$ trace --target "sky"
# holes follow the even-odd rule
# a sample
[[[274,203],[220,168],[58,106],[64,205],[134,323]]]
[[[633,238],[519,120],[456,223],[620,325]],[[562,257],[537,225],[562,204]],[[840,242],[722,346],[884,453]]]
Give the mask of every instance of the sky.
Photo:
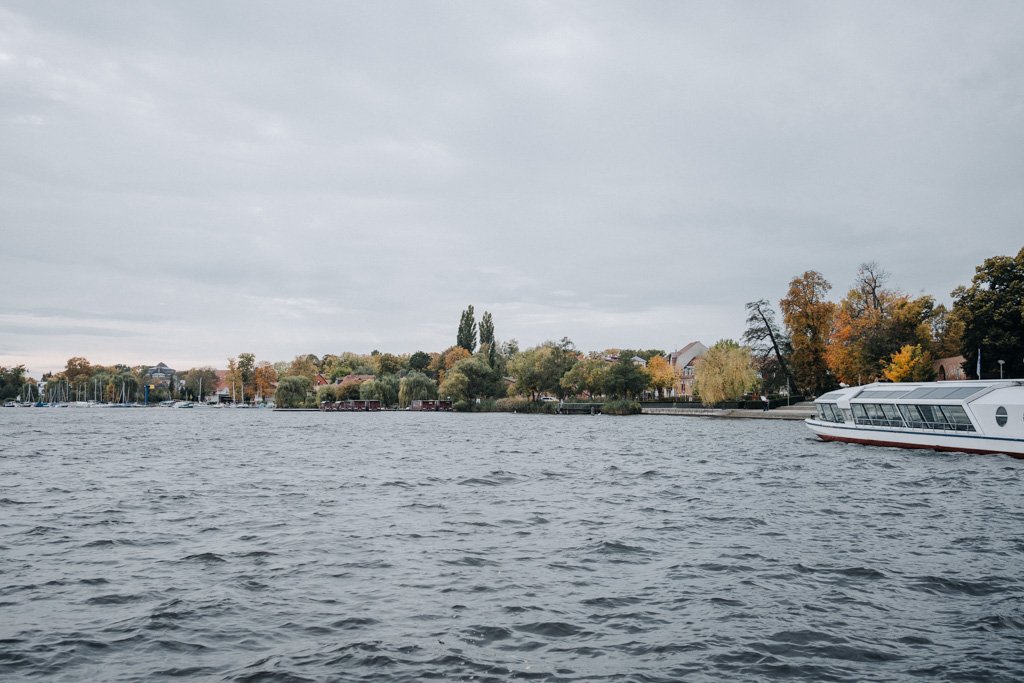
[[[745,327],[745,302],[765,298],[777,305],[793,278],[812,268],[826,276],[836,301],[851,287],[859,264],[873,260],[890,273],[892,286],[945,303],[987,257],[1017,254],[1024,242],[1024,3],[1016,2],[212,2],[65,2],[2,0],[0,12],[0,365],[24,364],[35,377],[80,355],[97,364],[226,365],[226,359],[246,351],[273,362],[308,353],[441,351],[454,343],[462,309],[492,312],[497,337],[526,347],[567,336],[583,351],[624,347],[675,350],[694,340],[739,339]]]

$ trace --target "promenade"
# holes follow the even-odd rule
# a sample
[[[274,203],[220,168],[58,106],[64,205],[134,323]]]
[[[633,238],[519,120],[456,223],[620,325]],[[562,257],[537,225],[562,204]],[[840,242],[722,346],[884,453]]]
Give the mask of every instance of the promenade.
[[[678,408],[643,408],[643,414],[656,415],[693,416],[730,418],[802,420],[815,415],[814,403],[807,401],[788,406],[783,406],[766,411],[758,409],[720,409],[696,407]]]

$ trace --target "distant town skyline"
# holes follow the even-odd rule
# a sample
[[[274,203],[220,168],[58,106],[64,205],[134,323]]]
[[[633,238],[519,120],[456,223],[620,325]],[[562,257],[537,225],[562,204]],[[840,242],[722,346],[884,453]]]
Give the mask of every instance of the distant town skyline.
[[[891,286],[949,305],[952,288],[967,284],[985,258],[1019,252],[1024,201],[1024,5],[1012,2],[694,4],[528,3],[497,5],[374,3],[292,8],[275,2],[81,3],[10,0],[0,13],[0,366],[24,364],[35,378],[78,355],[100,364],[222,365],[243,351],[274,362],[305,353],[440,351],[454,343],[460,312],[468,305],[493,313],[496,337],[528,346],[568,336],[583,351],[630,346],[666,350],[743,335],[746,302],[764,298],[776,305],[793,277],[813,268],[830,281],[835,301],[852,285],[859,263],[874,260],[891,274]]]

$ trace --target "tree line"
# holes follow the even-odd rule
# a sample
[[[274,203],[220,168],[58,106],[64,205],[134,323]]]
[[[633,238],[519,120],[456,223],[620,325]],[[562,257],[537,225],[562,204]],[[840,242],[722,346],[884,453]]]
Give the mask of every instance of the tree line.
[[[850,289],[837,303],[827,297],[833,286],[818,271],[810,270],[792,279],[786,295],[779,301],[780,325],[774,308],[764,299],[747,303],[747,328],[741,340],[749,346],[766,392],[786,385],[817,396],[842,384],[857,385],[877,381],[930,381],[935,379],[934,360],[963,355],[963,376],[992,379],[1009,370],[1008,376],[1024,377],[1024,247],[1015,257],[999,256],[988,258],[978,267],[970,285],[962,285],[952,291],[953,304],[949,310],[929,295],[914,297],[892,286],[891,275],[874,262],[861,264]]]
[[[739,343],[724,338],[696,361],[695,393],[707,403],[733,399],[755,390],[774,395],[782,391],[819,395],[842,384],[862,384],[874,381],[926,381],[934,378],[933,360],[963,354],[965,376],[975,376],[980,357],[981,377],[1024,376],[1024,248],[1014,257],[994,256],[978,266],[971,283],[955,288],[950,310],[927,295],[913,297],[891,285],[891,275],[874,262],[862,264],[846,294],[837,302],[828,297],[833,285],[814,269],[793,278],[777,309],[764,299],[746,303],[746,328]],[[417,399],[449,398],[465,407],[510,396],[536,402],[540,397],[635,400],[647,392],[659,397],[679,379],[663,349],[610,349],[583,353],[567,337],[521,350],[516,339],[498,340],[492,315],[485,311],[478,322],[472,304],[461,313],[454,344],[441,352],[383,353],[298,354],[290,361],[258,361],[252,352],[228,358],[224,386],[234,401],[274,400],[281,406],[318,405],[320,401],[370,397],[400,408]],[[146,366],[93,365],[82,356],[69,359],[63,371],[42,376],[77,399],[142,401],[149,385],[150,402],[176,398],[202,400],[211,395],[220,382],[216,368],[202,365],[177,374],[166,386],[154,384]],[[0,400],[23,398],[34,391],[33,400],[46,400],[21,366],[0,367]],[[329,384],[314,390],[319,375]]]
[[[453,345],[440,352],[418,351],[410,355],[397,356],[375,352],[366,357],[351,354],[297,357],[287,370],[283,369],[275,400],[279,406],[317,405],[321,402],[354,399],[377,399],[387,406],[407,407],[414,400],[442,398],[453,400],[458,410],[493,409],[499,399],[522,396],[533,403],[543,396],[594,399],[600,396],[632,401],[647,391],[660,393],[673,384],[675,376],[664,351],[655,349],[609,349],[602,352],[581,353],[567,337],[558,342],[550,341],[522,350],[516,340],[501,341],[496,337],[493,316],[485,311],[478,322],[471,304],[461,314]],[[351,381],[319,387],[313,396],[314,369],[329,380],[343,379],[349,375],[373,375],[372,379]],[[643,359],[646,367],[634,362],[634,358]],[[610,356],[617,356],[616,362],[607,361]]]

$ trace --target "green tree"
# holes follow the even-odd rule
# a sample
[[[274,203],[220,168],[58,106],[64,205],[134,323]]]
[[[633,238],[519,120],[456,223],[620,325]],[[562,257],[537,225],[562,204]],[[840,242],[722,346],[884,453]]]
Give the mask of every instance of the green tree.
[[[303,375],[295,375],[284,377],[279,383],[275,395],[275,405],[284,408],[293,408],[302,405],[313,386],[312,380]]]
[[[361,383],[353,381],[341,384],[336,386],[336,394],[337,400],[352,400],[360,398],[360,393]]]
[[[338,400],[338,393],[337,391],[338,387],[334,385],[324,385],[316,388],[316,400],[319,405],[325,402],[334,402]]]
[[[610,364],[607,372],[604,376],[603,390],[606,395],[617,398],[630,399],[637,399],[647,387],[650,379],[642,367],[634,363],[631,356],[627,358],[620,356],[618,362]]]
[[[295,376],[300,375],[309,379],[312,385],[318,370],[312,359],[317,357],[311,354],[306,355],[297,355],[294,360],[290,363],[288,370],[284,374],[287,376]]]
[[[23,387],[26,383],[25,373],[26,369],[24,365],[16,365],[18,366],[6,367],[0,366],[0,400],[8,400],[19,397],[23,391]]]
[[[489,364],[493,367],[499,354],[494,335],[494,326],[492,317],[490,313],[485,311],[482,317],[479,327],[481,351],[485,346]]]
[[[507,369],[508,373],[516,381],[507,389],[510,395],[528,396],[535,401],[543,390],[543,381],[537,358],[540,352],[541,347],[533,347],[519,353],[508,362]]]
[[[569,338],[564,338],[559,342],[546,341],[541,345],[524,351],[507,363],[507,372],[517,381],[508,390],[514,394],[528,396],[535,400],[541,393],[550,393],[560,397],[565,396],[567,390],[561,383],[561,379],[573,366],[579,358],[579,353]]]
[[[953,357],[962,353],[963,341],[963,335],[965,327],[963,321],[959,319],[959,315],[949,310],[944,305],[940,304],[934,308],[934,315],[931,321],[931,332],[934,342],[932,350],[933,356],[938,359]]]
[[[826,352],[836,305],[824,297],[832,287],[819,272],[811,270],[791,280],[787,296],[780,301],[783,320],[793,345],[792,368],[798,387],[806,389],[817,395],[835,386],[835,381],[830,372],[826,357]]]
[[[460,400],[471,400],[494,396],[498,390],[495,373],[489,364],[486,356],[482,353],[477,353],[470,357],[461,359],[449,370],[445,373],[445,377],[438,390],[440,395],[456,397]]]
[[[957,287],[953,292],[953,313],[963,324],[962,342],[966,371],[975,375],[979,351],[981,355],[981,373],[984,378],[1000,377],[999,359],[1004,361],[1004,377],[1024,377],[1024,278],[1024,247],[1015,257],[997,256],[986,259],[982,265],[977,267],[971,285]]]
[[[328,353],[321,356],[319,367],[320,371],[325,377],[330,375],[333,371],[336,365],[340,364],[341,360],[337,355]]]
[[[185,381],[185,393],[193,400],[203,401],[204,397],[213,393],[217,386],[218,380],[217,371],[212,366],[201,366],[203,367],[193,368],[187,371]]]
[[[565,397],[565,391],[561,384],[561,379],[572,367],[581,355],[575,348],[571,340],[565,336],[559,343],[545,342],[538,357],[539,370],[542,376],[542,389],[560,398]]]
[[[401,358],[389,353],[383,353],[378,358],[379,373],[382,375],[391,375],[395,374],[401,370],[403,364]]]
[[[477,340],[477,326],[474,316],[474,308],[470,304],[462,314],[457,334],[457,340],[456,345],[464,349],[472,354],[476,348]]]
[[[454,368],[446,373],[444,379],[441,383],[438,390],[440,396],[449,398],[456,402],[469,400],[469,389],[470,381],[468,375]]]
[[[241,385],[243,402],[253,398],[255,394],[255,356],[251,353],[242,353],[238,355],[236,367],[238,380]]]
[[[752,364],[752,350],[746,346],[742,346],[731,340],[724,339],[719,341],[694,362],[696,373],[694,388],[706,406],[729,400],[739,400],[744,394],[758,387],[757,374]]]
[[[364,400],[371,399],[380,400],[383,406],[390,407],[397,405],[399,401],[400,380],[394,375],[381,375],[374,379],[361,384],[359,388],[359,398]]]
[[[422,372],[417,370],[412,370],[401,380],[399,390],[399,406],[403,408],[408,407],[413,400],[423,400],[436,399],[438,395],[438,384]]]
[[[428,369],[432,361],[430,354],[422,351],[415,351],[409,359],[409,369],[423,373]],[[413,399],[417,401],[421,399]]]
[[[585,394],[592,399],[602,392],[604,384],[604,378],[608,371],[609,365],[606,361],[598,358],[588,358],[577,361],[560,379],[560,383],[566,395],[571,395],[575,396]]]

